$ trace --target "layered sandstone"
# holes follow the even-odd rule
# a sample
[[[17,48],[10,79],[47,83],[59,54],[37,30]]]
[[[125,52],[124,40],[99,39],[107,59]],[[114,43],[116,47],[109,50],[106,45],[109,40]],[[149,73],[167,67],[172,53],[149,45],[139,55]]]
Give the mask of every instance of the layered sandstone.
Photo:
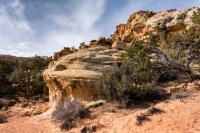
[[[130,16],[127,23],[125,24],[121,24],[116,27],[116,30],[113,39],[117,41],[130,42],[134,39],[144,40],[148,38],[148,33],[151,32],[156,34],[162,32],[166,33],[173,32],[178,32],[184,30],[189,27],[193,25],[191,18],[194,13],[195,12],[196,12],[198,8],[190,8],[192,9],[175,10],[171,10],[159,12],[155,13],[147,11],[141,11],[137,12]]]
[[[106,47],[98,47],[94,48],[90,48],[82,50],[79,50],[78,52],[61,57],[59,60],[55,61],[50,65],[48,69],[44,71],[44,77],[47,84],[49,88],[50,96],[50,101],[59,100],[60,100],[68,96],[72,98],[78,99],[81,100],[90,100],[94,99],[93,95],[91,94],[94,94],[95,84],[98,78],[101,74],[103,70],[109,67],[114,63],[119,61],[118,60],[120,51],[115,49],[109,49]]]

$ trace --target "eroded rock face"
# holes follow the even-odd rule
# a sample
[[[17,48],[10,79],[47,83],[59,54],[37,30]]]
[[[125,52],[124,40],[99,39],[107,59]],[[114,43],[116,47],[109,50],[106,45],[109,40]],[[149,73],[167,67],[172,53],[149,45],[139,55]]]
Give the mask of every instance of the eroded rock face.
[[[58,60],[53,62],[51,66],[46,70],[44,72],[44,77],[47,84],[49,88],[50,97],[50,101],[61,100],[66,97],[69,97],[81,100],[91,101],[90,100],[94,99],[95,89],[95,85],[97,80],[101,74],[103,70],[109,67],[114,63],[117,62],[118,56],[119,58],[120,51],[115,49],[109,49],[106,47],[96,47],[94,48],[90,48],[82,50],[79,50],[78,52],[67,55],[62,57]]]
[[[116,27],[116,31],[114,35],[113,39],[117,41],[121,41],[129,43],[134,39],[144,40],[148,38],[148,32],[156,33],[163,32],[178,32],[192,26],[193,24],[191,18],[194,12],[198,12],[197,11],[198,8],[190,8],[192,9],[176,10],[171,10],[154,13],[152,12],[139,11],[130,16],[129,21],[125,24],[121,24]]]
[[[128,43],[129,43],[135,38],[140,39],[144,39],[143,36],[147,31],[146,28],[146,22],[148,18],[152,17],[155,13],[152,12],[140,11],[138,12],[137,12],[130,16],[129,20],[128,20],[127,24],[121,24],[116,27],[116,30],[114,36],[114,40],[118,41],[122,41]]]
[[[66,55],[73,53],[75,51],[73,51],[68,47],[63,47],[65,48],[60,51],[55,53],[54,54],[52,58],[53,60],[57,60],[63,56]]]

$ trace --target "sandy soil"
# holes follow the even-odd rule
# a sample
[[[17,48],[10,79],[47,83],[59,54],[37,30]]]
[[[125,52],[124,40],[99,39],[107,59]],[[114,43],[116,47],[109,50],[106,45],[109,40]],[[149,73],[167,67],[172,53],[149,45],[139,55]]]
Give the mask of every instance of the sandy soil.
[[[31,121],[29,117],[25,117],[21,118],[17,118],[12,121],[9,122],[4,124],[0,125],[0,132],[3,133],[56,133],[56,131],[54,129],[53,125],[49,123],[49,121],[36,122],[32,121]]]
[[[164,101],[154,106],[164,111],[163,113],[152,115],[154,116],[149,116],[149,121],[145,121],[142,125],[136,125],[136,116],[142,113],[146,113],[148,109],[138,110],[120,110],[115,113],[107,113],[99,115],[96,119],[85,122],[81,128],[73,129],[72,132],[80,132],[80,131],[84,126],[95,125],[99,126],[97,129],[97,133],[200,133],[200,109],[199,105],[200,101],[200,91],[195,90],[200,88],[200,82],[196,82],[197,84],[192,83],[188,84],[187,90],[188,88],[189,92],[188,97],[177,99]]]
[[[178,99],[170,100],[165,101],[155,105],[156,108],[159,108],[165,112],[153,115],[148,117],[150,121],[146,121],[141,125],[136,125],[136,116],[142,113],[146,113],[148,109],[134,109],[118,110],[114,113],[110,112],[99,113],[101,109],[97,108],[92,111],[92,116],[96,117],[91,117],[80,121],[79,125],[71,130],[64,132],[73,133],[80,133],[81,129],[86,126],[95,125],[97,126],[97,133],[200,133],[200,91],[191,91],[188,97]],[[33,118],[35,117],[16,117],[16,114],[11,117],[8,123],[0,124],[0,133],[54,133],[58,132],[53,124],[47,119],[39,121],[35,121]],[[14,114],[20,113],[18,109],[13,107],[11,110]],[[196,86],[197,89],[200,89],[200,87]]]
[[[0,125],[0,133],[56,133],[55,126],[48,120],[38,121],[37,122],[35,118],[36,116],[29,117],[27,116],[22,116],[28,112],[32,110],[28,108],[22,108],[19,106],[14,106],[10,108],[9,108],[7,112],[8,112],[8,122],[1,124]]]

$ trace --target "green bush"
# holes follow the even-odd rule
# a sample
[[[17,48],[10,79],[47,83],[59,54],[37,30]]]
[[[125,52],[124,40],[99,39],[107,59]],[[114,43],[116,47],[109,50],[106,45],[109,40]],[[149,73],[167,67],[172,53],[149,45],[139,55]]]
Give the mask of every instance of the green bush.
[[[126,51],[122,56],[122,64],[115,64],[113,67],[109,68],[103,72],[103,74],[98,83],[98,90],[100,97],[102,97],[110,101],[111,101],[118,100],[116,101],[130,100],[137,99],[144,100],[146,95],[156,95],[152,93],[154,89],[155,85],[155,80],[151,66],[150,60],[149,59],[146,54],[147,54],[147,49],[143,46],[143,42],[141,41],[136,41],[129,47],[124,51]]]
[[[160,39],[161,41],[160,36],[156,35],[151,32],[148,34],[149,36],[147,43],[151,46],[158,47],[160,43]]]
[[[190,68],[190,64],[194,62],[198,62],[199,61],[200,49],[200,40],[194,35],[196,35],[194,30],[192,28],[188,30],[181,34],[173,34],[169,35],[166,37],[167,45],[163,45],[162,49],[163,49],[168,57],[176,61],[180,64],[184,66],[188,69]]]
[[[197,12],[194,13],[192,17],[192,20],[194,24],[200,24],[200,9],[198,9]]]

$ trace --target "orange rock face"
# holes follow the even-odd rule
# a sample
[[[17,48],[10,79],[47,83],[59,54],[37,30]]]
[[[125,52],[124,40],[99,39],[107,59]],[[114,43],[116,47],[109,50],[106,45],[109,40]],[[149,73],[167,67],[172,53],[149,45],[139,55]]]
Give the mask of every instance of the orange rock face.
[[[148,37],[148,33],[150,32],[154,33],[165,32],[178,32],[184,30],[189,27],[193,25],[191,18],[194,12],[196,12],[198,8],[190,8],[192,9],[176,10],[170,10],[156,13],[147,11],[139,11],[132,14],[129,18],[126,24],[121,24],[117,26],[113,38],[114,41],[120,41],[128,43],[132,42],[134,39],[141,40],[146,40]]]
[[[143,35],[147,32],[146,26],[146,22],[148,18],[152,17],[155,13],[152,12],[140,11],[138,12],[137,12],[131,15],[127,23],[128,24],[121,24],[116,27],[116,30],[114,35],[114,39],[117,41],[122,41],[128,43],[132,41],[134,39],[143,39]]]

